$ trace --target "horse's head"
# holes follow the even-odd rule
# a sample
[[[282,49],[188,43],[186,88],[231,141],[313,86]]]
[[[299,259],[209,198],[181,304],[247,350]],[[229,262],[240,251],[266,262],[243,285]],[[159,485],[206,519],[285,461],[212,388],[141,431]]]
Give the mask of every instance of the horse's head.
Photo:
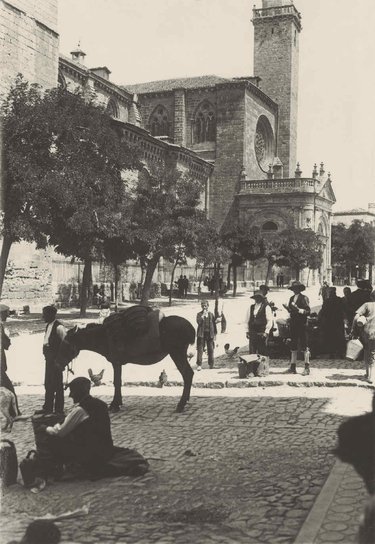
[[[56,359],[56,364],[63,368],[64,368],[77,356],[80,350],[77,346],[76,341],[76,336],[79,329],[78,329],[77,325],[71,329],[69,329],[63,341],[61,342]]]

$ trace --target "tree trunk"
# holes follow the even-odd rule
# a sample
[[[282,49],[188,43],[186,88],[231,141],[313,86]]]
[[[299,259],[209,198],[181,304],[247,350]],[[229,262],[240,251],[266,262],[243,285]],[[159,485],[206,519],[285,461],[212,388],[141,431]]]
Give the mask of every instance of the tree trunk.
[[[227,279],[227,288],[229,291],[230,287],[231,270],[232,266],[231,263],[228,264]]]
[[[174,280],[174,276],[176,268],[178,264],[178,259],[177,259],[172,269],[170,285],[169,302],[169,306],[173,305],[172,304],[172,296]]]
[[[198,297],[200,296],[201,292],[201,285],[203,277],[203,275],[205,271],[206,268],[204,264],[200,275],[198,286]]]
[[[150,297],[152,281],[153,276],[160,257],[154,257],[149,259],[147,263],[147,267],[143,286],[141,299],[140,304],[143,305],[147,305]]]
[[[119,292],[119,288],[121,277],[121,269],[119,264],[114,264],[114,290],[115,308],[115,312],[119,311],[118,310],[119,302],[119,297],[120,293]]]
[[[90,297],[90,293],[92,280],[92,260],[87,258],[84,262],[84,268],[82,278],[81,292],[80,301],[80,317],[86,317],[86,313],[88,302]]]
[[[233,292],[232,296],[235,297],[237,292],[237,267],[236,265],[232,265],[233,269]]]
[[[220,263],[215,263],[214,266],[214,294],[215,298],[214,311],[214,315],[217,315],[218,311],[218,307],[219,289],[220,266]]]
[[[1,297],[5,274],[12,241],[10,237],[5,235],[3,239],[1,252],[0,259],[0,297]]]
[[[296,266],[296,280],[298,280],[299,282],[300,278],[300,267],[298,266]]]
[[[274,264],[272,260],[268,260],[267,272],[265,281],[265,285],[269,286],[268,285],[269,281],[272,271],[273,265]]]

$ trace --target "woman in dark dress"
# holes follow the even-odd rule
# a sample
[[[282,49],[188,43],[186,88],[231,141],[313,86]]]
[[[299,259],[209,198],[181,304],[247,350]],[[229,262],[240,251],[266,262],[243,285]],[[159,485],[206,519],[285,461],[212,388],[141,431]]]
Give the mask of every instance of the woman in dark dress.
[[[335,358],[337,355],[340,359],[345,357],[346,344],[344,324],[345,316],[345,309],[341,298],[336,295],[336,287],[329,287],[328,292],[328,296],[324,301],[318,316],[318,320],[323,350],[325,353],[329,354],[330,358]]]

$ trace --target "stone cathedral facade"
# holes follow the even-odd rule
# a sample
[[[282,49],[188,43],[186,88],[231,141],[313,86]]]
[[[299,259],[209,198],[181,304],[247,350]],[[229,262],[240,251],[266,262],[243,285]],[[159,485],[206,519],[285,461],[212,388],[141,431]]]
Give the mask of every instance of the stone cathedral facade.
[[[330,239],[332,207],[335,201],[330,178],[322,163],[313,166],[307,176],[303,175],[297,160],[297,124],[299,41],[302,28],[300,14],[291,0],[262,0],[261,7],[254,7],[251,18],[254,29],[254,75],[229,78],[212,75],[117,86],[110,81],[110,70],[106,67],[89,68],[85,66],[85,54],[78,46],[69,57],[58,53],[57,14],[58,0],[39,0],[31,3],[25,0],[0,0],[1,15],[5,23],[2,33],[1,65],[2,75],[0,92],[4,93],[19,71],[29,80],[48,88],[60,84],[72,88],[80,87],[94,93],[117,123],[124,137],[140,145],[146,166],[163,158],[181,166],[205,181],[206,189],[201,201],[208,214],[220,227],[234,219],[260,227],[263,233],[281,231],[291,226],[312,229],[320,235],[324,249],[320,277],[331,278]],[[64,283],[80,282],[79,262],[74,273],[67,261],[50,252],[30,252],[16,245],[12,250],[11,259],[15,276],[3,293],[8,300],[54,299]],[[264,265],[243,268],[241,280],[261,280],[265,277]],[[161,266],[156,280],[168,282],[168,271]],[[127,276],[127,282],[137,275],[135,265]],[[319,279],[316,273],[310,276],[310,283]]]
[[[254,28],[254,76],[228,79],[212,76],[159,81],[124,87],[136,95],[143,125],[154,136],[164,136],[176,144],[186,146],[214,165],[208,192],[208,210],[210,215],[220,226],[234,216],[258,226],[264,231],[280,231],[289,227],[310,228],[319,233],[324,247],[321,277],[329,278],[331,273],[330,252],[330,238],[332,209],[335,199],[329,174],[325,172],[324,165],[312,166],[308,175],[304,177],[297,160],[297,131],[299,40],[302,28],[301,15],[290,0],[262,0],[262,7],[253,9],[252,20]],[[265,270],[259,269],[259,280]]]

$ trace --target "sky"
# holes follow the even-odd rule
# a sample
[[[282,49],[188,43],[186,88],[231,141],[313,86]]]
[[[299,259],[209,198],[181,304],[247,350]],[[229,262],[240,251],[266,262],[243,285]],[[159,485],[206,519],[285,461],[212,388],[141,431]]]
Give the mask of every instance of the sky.
[[[300,38],[298,140],[297,154],[304,177],[310,177],[314,163],[324,162],[326,172],[330,171],[337,200],[334,212],[357,207],[367,208],[368,202],[375,202],[375,41],[373,37],[375,25],[375,0],[294,0],[295,7],[301,12],[303,29]],[[164,79],[211,74],[227,77],[253,75],[253,29],[251,21],[253,4],[261,8],[261,0],[59,0],[60,52],[67,55],[80,43],[86,55],[86,67],[106,66],[111,70],[111,81],[118,84],[127,84]]]

